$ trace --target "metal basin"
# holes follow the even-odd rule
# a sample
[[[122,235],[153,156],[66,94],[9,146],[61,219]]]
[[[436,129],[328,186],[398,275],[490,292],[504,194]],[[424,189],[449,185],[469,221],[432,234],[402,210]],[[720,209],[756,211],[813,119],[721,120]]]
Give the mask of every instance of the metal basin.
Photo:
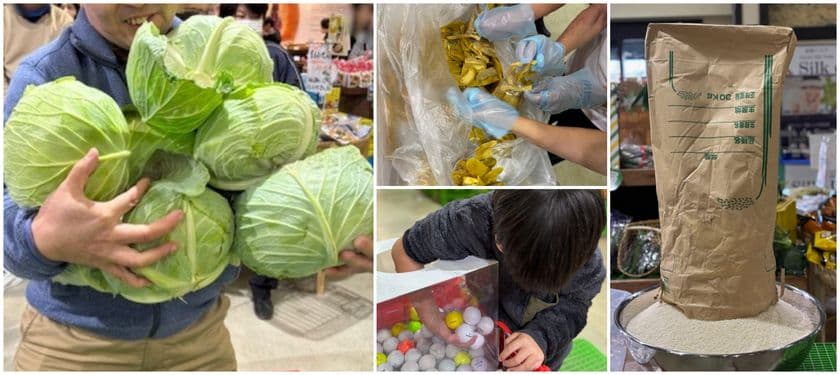
[[[782,347],[749,353],[718,355],[694,354],[667,349],[648,344],[635,337],[626,330],[627,323],[640,312],[657,301],[658,287],[654,286],[635,293],[619,304],[613,317],[619,330],[625,338],[628,350],[635,361],[643,365],[652,362],[667,371],[755,371],[788,370],[795,369],[805,358],[817,335],[825,323],[825,313],[820,303],[807,293],[788,284],[782,299],[806,313],[812,321],[816,323],[812,331],[805,337]]]

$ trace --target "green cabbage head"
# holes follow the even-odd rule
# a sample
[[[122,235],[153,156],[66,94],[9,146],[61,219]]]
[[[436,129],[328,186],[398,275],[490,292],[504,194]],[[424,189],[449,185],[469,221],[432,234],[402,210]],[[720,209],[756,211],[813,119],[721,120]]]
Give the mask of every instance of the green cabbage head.
[[[163,217],[173,210],[180,209],[185,216],[172,232],[155,242],[133,245],[140,252],[172,241],[178,244],[178,250],[153,265],[131,270],[151,281],[152,285],[144,288],[134,288],[99,270],[77,265],[73,265],[53,279],[57,282],[91,287],[102,292],[118,294],[129,300],[140,303],[157,303],[173,299],[205,287],[217,279],[229,264],[239,265],[239,258],[231,252],[233,237],[233,213],[226,199],[206,187],[209,175],[206,169],[198,162],[186,156],[157,152],[146,167],[145,174],[151,176],[154,181],[136,207],[126,215],[123,222],[135,224],[148,224]]]
[[[129,93],[143,120],[150,126],[166,133],[175,134],[189,133],[198,128],[222,102],[223,96],[249,83],[266,83],[272,80],[273,63],[260,35],[229,17],[224,19],[211,16],[194,16],[183,22],[168,36],[162,35],[153,23],[148,22],[141,26],[136,33],[129,54],[126,71]]]
[[[235,191],[243,190],[261,181],[283,165],[300,159],[314,153],[319,136],[320,122],[320,110],[307,94],[298,88],[282,83],[276,83],[239,90],[231,97],[225,100],[223,104],[197,132],[194,156],[208,167],[211,174],[210,185],[220,189]]]
[[[245,265],[262,275],[283,278],[296,278],[313,274],[325,268],[340,265],[338,253],[350,245],[357,236],[372,233],[373,190],[371,166],[352,145],[324,150],[300,161],[286,165],[263,182],[246,190],[237,200],[235,207],[236,217],[236,232],[234,248]]]
[[[129,138],[129,148],[132,152],[130,181],[133,183],[139,180],[146,164],[157,150],[161,150],[184,155],[191,155],[194,145],[195,133],[177,134],[165,134],[147,125],[134,108],[124,108],[123,111],[130,131]]]
[[[22,207],[38,207],[64,180],[75,163],[85,156],[90,149],[96,147],[99,152],[99,165],[90,177],[85,189],[88,198],[99,201],[109,200],[124,191],[131,182],[129,174],[131,153],[128,143],[129,129],[117,103],[105,93],[85,85],[71,77],[63,77],[51,82],[36,86],[28,86],[6,123],[4,131],[5,183],[11,198]]]

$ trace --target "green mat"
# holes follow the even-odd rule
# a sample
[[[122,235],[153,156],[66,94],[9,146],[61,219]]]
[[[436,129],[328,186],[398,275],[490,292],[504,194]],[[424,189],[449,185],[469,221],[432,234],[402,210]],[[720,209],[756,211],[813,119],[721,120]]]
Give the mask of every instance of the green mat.
[[[810,349],[806,358],[795,371],[836,371],[836,343],[815,343]]]
[[[558,371],[607,371],[607,357],[597,349],[593,344],[586,340],[577,338],[572,341],[572,349],[570,353],[566,358]]]

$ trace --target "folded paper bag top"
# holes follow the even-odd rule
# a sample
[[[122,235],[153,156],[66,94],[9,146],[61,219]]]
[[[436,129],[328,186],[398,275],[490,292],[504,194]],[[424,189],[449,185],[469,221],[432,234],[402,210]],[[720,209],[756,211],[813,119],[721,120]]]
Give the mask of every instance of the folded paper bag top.
[[[736,26],[693,24],[649,24],[646,37],[647,74],[652,141],[662,240],[661,282],[663,300],[680,308],[690,319],[717,320],[755,316],[776,302],[775,261],[772,249],[777,191],[780,113],[783,82],[797,39],[791,28],[764,26]]]

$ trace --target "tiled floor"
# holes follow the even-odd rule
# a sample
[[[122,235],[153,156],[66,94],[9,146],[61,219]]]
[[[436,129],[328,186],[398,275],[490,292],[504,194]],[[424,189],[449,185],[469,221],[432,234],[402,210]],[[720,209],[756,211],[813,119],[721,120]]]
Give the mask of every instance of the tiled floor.
[[[379,190],[378,195],[377,208],[377,241],[401,236],[403,232],[417,220],[438,209],[441,206],[414,190]],[[600,294],[593,300],[593,304],[589,311],[587,325],[579,336],[593,343],[602,353],[607,354],[607,301],[609,297],[607,293],[608,284],[606,280],[602,285]],[[394,267],[390,257],[390,253],[386,252],[377,257],[377,270],[383,272],[394,272]],[[602,250],[602,255],[606,250],[606,239],[602,238],[599,246]]]

